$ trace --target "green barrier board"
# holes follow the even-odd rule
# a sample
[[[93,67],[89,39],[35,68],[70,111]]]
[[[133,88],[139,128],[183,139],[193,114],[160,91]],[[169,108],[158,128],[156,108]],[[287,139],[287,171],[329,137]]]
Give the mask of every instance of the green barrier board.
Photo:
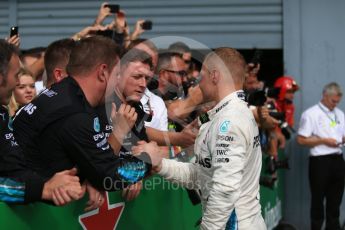
[[[51,230],[56,229],[89,229],[106,230],[115,228],[120,230],[139,229],[162,229],[166,230],[185,229],[196,229],[194,226],[201,216],[201,210],[200,205],[194,206],[190,202],[186,191],[173,185],[157,176],[155,176],[145,181],[143,190],[137,199],[126,203],[121,196],[121,192],[108,192],[109,200],[100,209],[89,212],[84,212],[83,210],[87,201],[87,197],[79,201],[75,202],[63,207],[56,207],[42,203],[38,203],[27,205],[10,205],[0,202],[0,229],[47,229]]]
[[[282,218],[283,214],[282,208],[284,200],[284,169],[277,169],[277,179],[274,183],[273,188],[269,188],[264,186],[260,186],[260,201],[262,210],[262,214],[264,218],[268,230],[270,230],[277,226],[279,222]],[[268,155],[263,155],[263,159],[262,170],[261,175],[266,176],[271,175],[266,171],[267,167],[267,161]],[[283,159],[284,154],[282,150],[279,154],[279,159]]]
[[[144,181],[143,189],[137,199],[126,203],[121,196],[121,192],[111,192],[107,193],[107,201],[100,209],[88,212],[84,212],[83,210],[87,201],[87,197],[79,201],[75,202],[63,207],[56,207],[42,203],[38,203],[27,205],[10,205],[0,202],[0,229],[47,229],[51,230],[58,229],[87,229],[91,230],[96,229],[106,230],[110,229],[129,230],[135,229],[142,230],[164,229],[165,230],[183,230],[196,229],[195,224],[201,216],[201,209],[200,205],[194,206],[191,203],[185,190],[164,180],[159,175]],[[282,215],[283,189],[282,170],[278,170],[278,179],[272,189],[261,186],[260,190],[262,211],[265,221],[269,230],[276,226]],[[263,169],[266,168],[264,159],[263,164]]]

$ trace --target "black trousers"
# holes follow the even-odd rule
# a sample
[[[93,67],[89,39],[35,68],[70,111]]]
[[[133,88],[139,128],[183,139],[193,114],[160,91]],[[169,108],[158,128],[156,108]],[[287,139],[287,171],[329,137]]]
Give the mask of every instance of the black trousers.
[[[311,230],[321,230],[324,219],[324,201],[326,198],[326,230],[339,230],[340,228],[339,219],[341,202],[344,190],[345,172],[345,163],[341,154],[330,154],[330,155],[311,157],[309,159],[309,178],[311,194]]]

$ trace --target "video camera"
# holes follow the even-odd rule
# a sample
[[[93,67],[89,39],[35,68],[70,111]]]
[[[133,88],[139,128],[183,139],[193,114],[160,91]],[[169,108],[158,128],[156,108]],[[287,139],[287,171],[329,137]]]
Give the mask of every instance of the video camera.
[[[267,100],[267,97],[273,98],[277,99],[280,92],[280,88],[266,88],[263,90],[256,90],[246,91],[246,101],[247,101],[249,105],[258,106],[263,106]]]
[[[280,88],[265,88],[264,90],[248,91],[246,93],[246,101],[247,101],[249,105],[258,106],[264,106],[267,100],[267,97],[277,99],[280,92]],[[292,134],[296,131],[291,127],[288,124],[285,119],[285,113],[283,112],[278,112],[274,103],[271,102],[267,104],[269,111],[269,115],[279,121],[279,126],[283,134],[286,139],[290,139]]]

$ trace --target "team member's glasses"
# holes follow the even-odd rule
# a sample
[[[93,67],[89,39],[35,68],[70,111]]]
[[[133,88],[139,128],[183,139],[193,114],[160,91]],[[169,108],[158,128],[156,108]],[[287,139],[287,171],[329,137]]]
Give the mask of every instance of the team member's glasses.
[[[189,74],[187,72],[183,70],[179,71],[172,70],[166,69],[164,69],[165,71],[179,75],[181,77],[185,77]]]

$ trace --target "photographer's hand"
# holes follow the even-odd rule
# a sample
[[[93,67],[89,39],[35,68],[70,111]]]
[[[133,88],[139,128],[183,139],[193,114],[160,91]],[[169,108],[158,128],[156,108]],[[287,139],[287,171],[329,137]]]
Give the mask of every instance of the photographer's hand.
[[[19,48],[20,44],[20,36],[18,35],[16,35],[5,39],[8,43],[12,44]]]
[[[258,120],[257,120],[260,125],[261,128],[266,129],[271,129],[275,127],[279,124],[279,121],[271,116],[269,114],[269,110],[266,105],[262,106],[258,106],[257,108],[257,112]],[[253,112],[254,114],[254,111]]]
[[[146,32],[144,31],[146,30],[142,29],[142,24],[143,24],[145,20],[140,19],[140,20],[137,21],[135,27],[134,31],[133,32],[130,36],[130,39],[133,40],[138,39],[142,33]]]
[[[104,6],[108,4],[108,2],[104,2],[103,4],[102,2],[101,8],[100,6],[99,12],[96,18],[94,24],[93,22],[93,26],[100,25],[102,25],[103,22],[106,17],[112,14],[109,7],[106,7]]]
[[[261,67],[260,63],[256,64],[256,65],[253,63],[249,63],[247,66],[247,71],[246,75],[248,76],[252,76],[256,77],[257,76],[259,72]]]
[[[126,27],[127,25],[126,20],[126,16],[124,11],[120,10],[119,11],[119,12],[115,14],[115,18],[114,19],[113,24],[115,28],[116,32],[117,33],[121,34],[126,32]]]
[[[269,116],[269,108],[268,110],[267,106],[263,105],[265,106],[260,106],[256,107],[258,108],[258,115],[261,122],[262,120],[262,122],[267,120]]]

